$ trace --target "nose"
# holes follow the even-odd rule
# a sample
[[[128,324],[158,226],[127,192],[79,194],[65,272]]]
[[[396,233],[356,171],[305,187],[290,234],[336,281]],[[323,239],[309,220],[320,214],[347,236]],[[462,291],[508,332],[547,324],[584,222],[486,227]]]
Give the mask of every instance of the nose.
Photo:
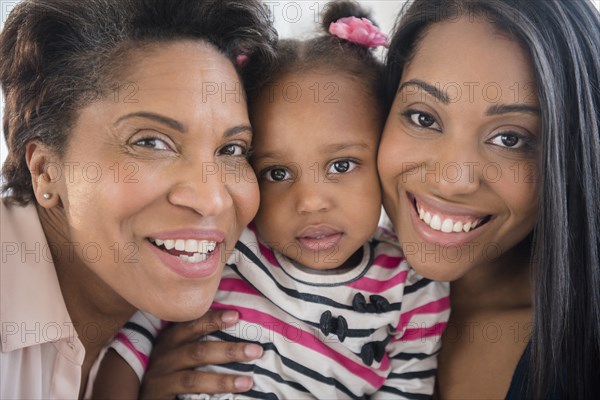
[[[332,203],[325,183],[313,181],[309,178],[306,180],[294,183],[295,189],[293,192],[293,196],[295,197],[296,209],[299,214],[305,214],[328,211],[331,207]]]
[[[425,177],[429,182],[433,182],[440,195],[447,198],[458,196],[471,194],[475,192],[480,188],[483,177],[482,173],[486,168],[484,162],[480,156],[477,143],[470,143],[463,141],[449,140],[438,146],[438,151],[432,152],[434,155],[429,163],[424,166],[425,170]]]
[[[203,216],[216,216],[229,209],[233,209],[233,200],[229,192],[226,184],[226,180],[222,177],[221,168],[217,163],[191,163],[178,171],[179,180],[171,187],[168,196],[169,202],[175,206],[188,208]]]

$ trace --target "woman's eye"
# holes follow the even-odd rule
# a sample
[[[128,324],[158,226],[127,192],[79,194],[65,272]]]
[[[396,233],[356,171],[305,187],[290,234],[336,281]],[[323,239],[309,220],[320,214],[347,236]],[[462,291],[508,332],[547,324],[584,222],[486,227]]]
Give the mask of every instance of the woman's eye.
[[[513,133],[501,133],[492,138],[491,143],[495,145],[507,148],[517,149],[521,148],[527,144],[523,136]]]
[[[233,156],[239,156],[246,155],[247,151],[245,147],[241,145],[237,144],[228,144],[220,149],[219,153],[222,155]]]
[[[263,177],[268,181],[275,182],[279,182],[291,179],[291,174],[286,169],[282,168],[271,168],[263,173]]]
[[[340,174],[349,172],[353,170],[358,165],[354,162],[349,160],[340,160],[332,163],[327,172],[327,173],[332,174]]]
[[[154,149],[159,150],[171,150],[170,146],[164,141],[160,139],[151,137],[147,137],[149,138],[144,138],[136,141],[134,144],[135,145],[142,147]]]
[[[441,129],[439,125],[436,121],[434,117],[427,113],[416,111],[409,111],[408,114],[412,123],[420,127],[426,128],[430,128],[438,130]]]

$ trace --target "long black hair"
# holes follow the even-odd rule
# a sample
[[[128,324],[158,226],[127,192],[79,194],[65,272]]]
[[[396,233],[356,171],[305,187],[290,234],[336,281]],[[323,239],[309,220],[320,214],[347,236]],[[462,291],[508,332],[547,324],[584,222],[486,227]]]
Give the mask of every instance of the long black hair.
[[[244,55],[248,60],[238,69],[247,90],[260,84],[275,66],[274,46],[277,36],[266,9],[259,0],[24,0],[11,11],[0,37],[0,79],[6,101],[3,126],[9,153],[1,172],[4,182],[2,192],[9,195],[11,200],[24,204],[34,200],[29,171],[25,161],[25,145],[32,140],[39,140],[62,154],[67,142],[71,126],[78,111],[91,102],[105,97],[114,83],[130,62],[131,52],[141,46],[183,39],[200,40],[210,44],[237,65],[237,56]]]
[[[542,119],[541,179],[538,220],[535,228],[532,255],[534,322],[532,336],[528,397],[547,398],[549,386],[562,398],[598,398],[597,388],[600,377],[600,15],[589,0],[543,0],[528,1],[506,0],[414,0],[407,5],[397,24],[388,55],[386,71],[388,108],[393,102],[403,70],[428,26],[463,15],[484,18],[518,41],[528,53],[533,63]]]

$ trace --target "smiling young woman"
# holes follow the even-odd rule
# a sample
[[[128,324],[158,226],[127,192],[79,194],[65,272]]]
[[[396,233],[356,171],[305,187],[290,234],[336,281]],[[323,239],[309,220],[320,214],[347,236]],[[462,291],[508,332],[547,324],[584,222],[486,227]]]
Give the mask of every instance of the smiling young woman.
[[[510,0],[478,1],[417,0],[410,2],[399,21],[390,48],[387,64],[390,112],[380,146],[378,165],[384,190],[384,203],[410,264],[424,276],[451,281],[451,319],[442,342],[437,394],[441,398],[592,398],[600,396],[600,211],[600,90],[600,15],[588,0],[523,2]]]

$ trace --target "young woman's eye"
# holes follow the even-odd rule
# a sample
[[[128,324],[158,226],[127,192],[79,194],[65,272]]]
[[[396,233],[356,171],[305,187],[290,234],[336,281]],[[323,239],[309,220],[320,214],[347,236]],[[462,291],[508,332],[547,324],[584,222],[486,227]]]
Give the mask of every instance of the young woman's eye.
[[[497,135],[490,140],[491,143],[498,146],[511,149],[521,149],[529,144],[529,140],[524,136],[516,133],[506,132]]]
[[[273,182],[278,182],[285,181],[291,179],[291,175],[289,171],[284,168],[279,167],[275,167],[267,170],[261,176],[268,181]]]
[[[239,144],[228,144],[220,149],[219,152],[220,155],[235,156],[245,156],[247,153],[247,148]]]
[[[410,110],[404,113],[408,117],[409,117],[412,123],[418,127],[434,129],[439,130],[441,128],[433,116],[427,113],[419,111]]]
[[[165,142],[161,139],[153,137],[146,137],[148,138],[143,138],[136,141],[134,145],[142,147],[147,148],[158,150],[164,150],[168,151],[172,150],[170,146]]]
[[[340,160],[332,163],[328,169],[327,173],[330,174],[340,174],[347,173],[353,170],[357,166],[356,162],[354,162],[350,160]]]

